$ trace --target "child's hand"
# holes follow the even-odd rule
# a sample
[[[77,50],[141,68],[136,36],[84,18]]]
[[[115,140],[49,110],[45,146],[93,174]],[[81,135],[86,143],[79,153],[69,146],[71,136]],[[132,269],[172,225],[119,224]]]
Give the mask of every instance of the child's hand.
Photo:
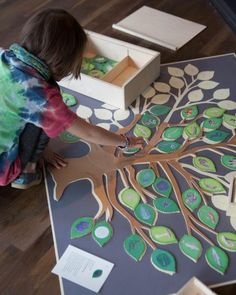
[[[143,138],[141,137],[128,137],[129,141],[129,147],[127,148],[136,148],[143,149],[145,142]]]

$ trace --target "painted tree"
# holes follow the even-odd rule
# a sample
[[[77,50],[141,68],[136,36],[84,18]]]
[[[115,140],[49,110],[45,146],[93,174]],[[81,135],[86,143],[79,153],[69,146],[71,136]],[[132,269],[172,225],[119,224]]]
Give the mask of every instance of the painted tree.
[[[104,105],[98,109],[93,110],[85,106],[78,106],[77,114],[88,120],[93,115],[104,122],[96,124],[108,129],[113,124],[119,128],[117,132],[130,134],[145,137],[146,145],[142,153],[132,148],[124,153],[119,152],[114,148],[89,144],[90,152],[83,157],[67,159],[68,165],[63,171],[51,169],[51,173],[55,182],[54,193],[54,198],[60,200],[64,190],[70,183],[83,179],[89,179],[92,185],[92,194],[98,202],[99,209],[95,217],[79,217],[72,226],[71,233],[71,238],[81,237],[92,232],[93,238],[102,246],[108,242],[112,235],[112,228],[110,223],[115,209],[126,218],[131,228],[131,234],[124,242],[125,251],[133,258],[138,261],[144,256],[147,244],[152,248],[151,262],[158,270],[171,274],[176,273],[176,264],[174,256],[168,251],[164,250],[162,245],[177,243],[182,253],[196,262],[202,254],[202,246],[197,237],[201,237],[210,245],[205,254],[207,263],[214,269],[223,274],[228,266],[228,258],[226,251],[236,252],[236,234],[232,232],[217,232],[216,228],[219,221],[219,214],[209,203],[210,197],[216,208],[227,209],[231,198],[235,194],[236,186],[236,138],[235,134],[236,122],[236,116],[232,113],[236,108],[236,103],[230,99],[230,90],[219,88],[219,83],[213,81],[214,71],[200,71],[195,65],[189,64],[182,69],[175,67],[168,67],[169,83],[157,82],[147,89],[131,108],[127,111],[118,110],[108,105]],[[158,214],[176,214],[182,213],[186,226],[186,234],[178,241],[173,230],[165,226],[158,225]],[[133,115],[133,121],[127,126],[123,128],[121,122]],[[117,187],[117,177],[119,173],[124,187],[120,191]],[[208,237],[207,233],[211,233],[216,236],[217,245]],[[236,229],[236,218],[231,216],[231,224]],[[230,172],[226,175],[221,173],[222,167],[227,168]],[[69,135],[71,142],[79,140]],[[182,181],[188,188],[182,191]]]

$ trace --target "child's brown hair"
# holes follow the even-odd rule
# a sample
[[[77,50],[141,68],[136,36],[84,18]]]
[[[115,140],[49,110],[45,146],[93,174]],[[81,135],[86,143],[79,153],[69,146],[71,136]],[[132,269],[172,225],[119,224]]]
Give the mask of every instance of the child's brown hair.
[[[36,14],[30,18],[23,28],[22,33],[21,45],[27,50],[45,62],[49,67],[55,80],[59,80],[67,75],[72,74],[75,78],[79,77],[82,60],[83,51],[87,40],[86,34],[83,29],[74,17],[64,10],[60,9],[47,9]]]

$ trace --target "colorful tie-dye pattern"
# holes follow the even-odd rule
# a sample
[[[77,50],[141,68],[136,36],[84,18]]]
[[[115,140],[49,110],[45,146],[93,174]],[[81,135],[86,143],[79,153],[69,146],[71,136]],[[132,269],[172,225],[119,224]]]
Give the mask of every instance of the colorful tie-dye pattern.
[[[21,170],[18,152],[19,148],[19,137],[25,127],[26,123],[31,123],[43,129],[49,137],[55,137],[70,126],[77,116],[63,103],[59,88],[55,81],[49,77],[49,68],[41,61],[15,43],[9,50],[0,49],[0,185],[5,185],[9,183],[17,177]]]

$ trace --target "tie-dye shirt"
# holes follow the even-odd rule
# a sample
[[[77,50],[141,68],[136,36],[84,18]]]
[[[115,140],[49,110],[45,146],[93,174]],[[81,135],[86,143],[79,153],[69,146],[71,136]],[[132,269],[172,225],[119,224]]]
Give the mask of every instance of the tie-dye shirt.
[[[43,129],[49,137],[55,137],[70,126],[76,117],[76,114],[71,111],[63,102],[59,88],[55,81],[50,78],[50,71],[46,64],[39,59],[28,52],[17,44],[13,44],[8,51],[0,48],[0,185],[6,185],[16,178],[21,173],[21,165],[18,153],[19,147],[19,138],[27,123],[31,123]]]

